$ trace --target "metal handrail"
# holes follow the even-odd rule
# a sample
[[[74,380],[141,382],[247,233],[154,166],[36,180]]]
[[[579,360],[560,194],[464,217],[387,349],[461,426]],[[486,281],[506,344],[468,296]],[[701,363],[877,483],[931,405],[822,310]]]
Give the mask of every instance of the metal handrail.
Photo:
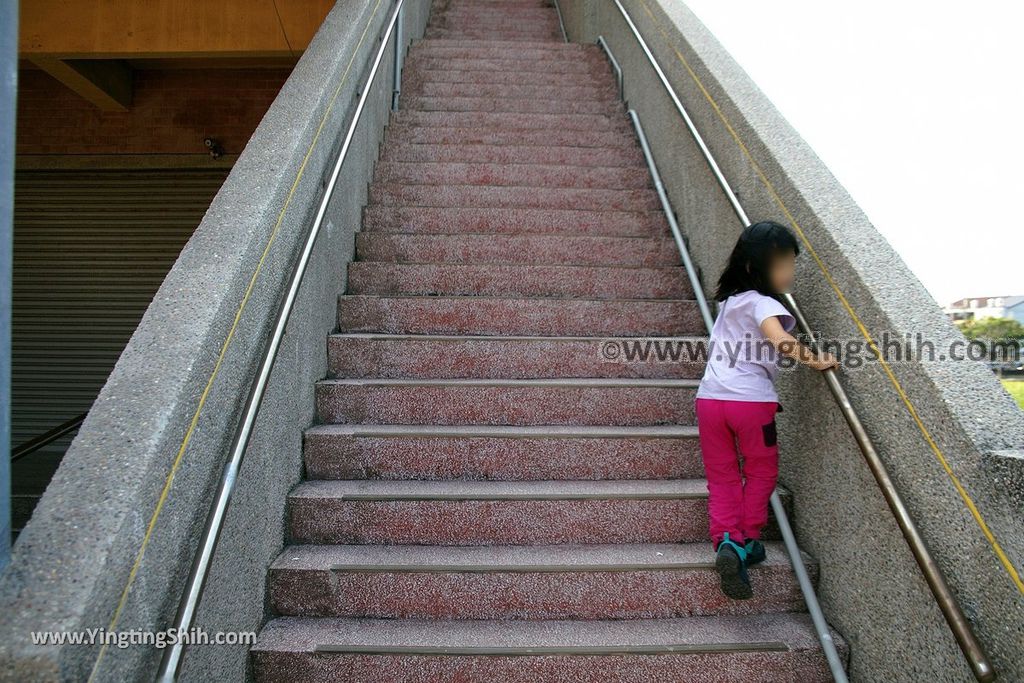
[[[603,49],[607,56],[615,73],[617,84],[619,98],[624,101],[624,77],[622,69],[603,36],[601,34],[597,39],[597,44]]]
[[[819,640],[823,646],[835,683],[847,683],[846,674],[826,620],[823,614],[801,556],[799,548],[777,491],[773,490],[770,497],[770,502],[795,574]],[[710,335],[713,325],[713,320],[701,285],[670,204],[637,113],[629,108],[628,113],[632,121],[653,179],[660,200],[692,286],[705,327]]]
[[[400,19],[404,0],[397,0],[364,85],[359,92],[358,101],[316,214],[298,259],[293,266],[286,295],[282,298],[270,338],[263,353],[261,365],[250,387],[241,420],[236,430],[229,460],[224,470],[177,612],[173,628],[178,634],[191,628],[204,589],[212,559],[226,516],[227,509],[278,351],[316,240],[335,189],[342,165],[346,158],[373,82],[392,34]],[[174,644],[165,648],[155,680],[166,682],[174,681],[178,674],[185,648],[185,639],[178,639]],[[400,78],[400,73],[396,70],[394,78]],[[393,83],[393,93],[398,89]]]
[[[942,612],[977,680],[987,682],[995,679],[995,672],[981,645],[954,597],[940,569],[928,550],[911,516],[839,380],[835,368],[822,371],[829,388],[844,417],[932,592],[935,600]],[[613,0],[691,133],[737,216],[745,227],[751,224],[738,199],[672,86],[633,21],[619,0]],[[810,340],[814,336],[801,310],[791,293],[784,293],[784,298],[795,318],[800,331]],[[773,509],[780,508],[773,493]],[[697,296],[703,296],[702,289],[696,288]]]
[[[569,42],[567,34],[564,23],[563,17],[558,0],[553,0],[556,11],[558,17],[561,34],[563,38],[564,42]]]
[[[403,59],[404,55],[403,46],[403,23],[400,11],[397,15],[395,30],[395,50],[393,67],[392,98],[391,110],[395,112],[399,110],[399,103],[401,92],[401,74],[403,66]],[[368,80],[367,87],[371,84]],[[386,40],[382,42],[386,44]]]
[[[40,435],[36,436],[14,448],[11,452],[10,461],[14,462],[42,448],[77,428],[84,420],[88,413],[86,412],[74,417]]]

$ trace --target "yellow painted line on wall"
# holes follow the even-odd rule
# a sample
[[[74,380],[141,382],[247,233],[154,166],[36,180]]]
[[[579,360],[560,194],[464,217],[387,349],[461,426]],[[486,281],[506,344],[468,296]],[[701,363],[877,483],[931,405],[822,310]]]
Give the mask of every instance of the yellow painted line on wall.
[[[654,16],[645,0],[639,0],[647,14],[660,33],[703,94],[725,126],[780,209],[794,228],[824,276],[862,335],[888,377],[928,445],[947,474],[968,509],[1020,593],[1024,594],[1024,581],[995,538],[972,499],[956,476],[943,453],[920,418],[912,402],[879,350],[873,338],[831,275],[826,265],[818,255],[799,224],[786,205],[720,107],[683,55],[675,45],[660,21]]]
[[[355,59],[380,6],[382,0],[377,0],[376,4],[319,124],[317,131],[309,145],[269,238],[250,280],[210,376],[199,400],[188,430],[180,446],[151,517],[127,581],[107,632],[114,633],[146,549],[152,537],[156,522],[166,500],[176,472],[182,463],[184,454],[195,430],[200,415],[230,344],[233,340],[239,321],[272,245],[280,230],[284,217],[337,98],[342,88],[348,79]],[[93,682],[110,641],[105,641],[94,664],[88,680]]]

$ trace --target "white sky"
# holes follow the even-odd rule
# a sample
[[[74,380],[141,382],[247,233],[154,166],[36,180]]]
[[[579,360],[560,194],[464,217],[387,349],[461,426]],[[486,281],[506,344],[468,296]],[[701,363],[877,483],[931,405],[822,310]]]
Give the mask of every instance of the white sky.
[[[687,5],[712,32],[828,166],[941,306],[966,296],[1024,295],[1024,220],[1021,216],[1024,182],[1024,82],[1021,29],[1024,24],[1024,2],[979,0],[970,3],[914,0],[862,0],[853,4],[812,0],[685,0]]]

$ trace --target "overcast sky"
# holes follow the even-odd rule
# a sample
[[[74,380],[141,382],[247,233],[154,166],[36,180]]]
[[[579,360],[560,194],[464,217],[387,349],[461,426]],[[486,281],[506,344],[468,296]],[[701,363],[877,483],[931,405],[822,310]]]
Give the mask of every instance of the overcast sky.
[[[966,296],[1024,295],[1024,221],[1020,204],[1024,196],[1024,113],[1022,39],[1024,3],[988,0],[967,3],[879,0],[839,3],[816,0],[685,0],[687,5],[713,33],[827,165],[941,306]]]

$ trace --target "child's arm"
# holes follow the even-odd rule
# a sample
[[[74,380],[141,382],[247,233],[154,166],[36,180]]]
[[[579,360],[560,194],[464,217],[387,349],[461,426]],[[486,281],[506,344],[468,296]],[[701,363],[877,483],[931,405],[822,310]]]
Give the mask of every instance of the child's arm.
[[[777,316],[768,316],[759,326],[765,336],[780,353],[805,364],[814,369],[823,370],[834,367],[838,368],[838,361],[827,350],[816,353],[785,331]]]

